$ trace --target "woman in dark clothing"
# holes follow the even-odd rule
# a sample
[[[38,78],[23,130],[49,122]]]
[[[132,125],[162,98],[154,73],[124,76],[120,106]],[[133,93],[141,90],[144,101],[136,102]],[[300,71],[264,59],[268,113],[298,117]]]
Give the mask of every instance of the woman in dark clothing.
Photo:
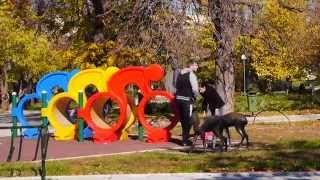
[[[208,105],[210,110],[212,116],[216,115],[215,114],[215,109],[220,108],[225,104],[223,100],[217,92],[215,88],[214,81],[207,81],[203,83],[202,82],[201,87],[205,90],[200,93],[203,97],[202,109],[206,112],[207,112]]]

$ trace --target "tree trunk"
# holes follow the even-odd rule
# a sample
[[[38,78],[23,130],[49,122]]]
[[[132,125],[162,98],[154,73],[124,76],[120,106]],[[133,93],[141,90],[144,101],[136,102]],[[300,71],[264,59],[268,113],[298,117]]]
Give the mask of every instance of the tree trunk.
[[[217,50],[215,55],[216,65],[216,75],[217,79],[216,84],[217,91],[224,100],[226,104],[220,109],[218,114],[222,115],[234,111],[234,102],[235,80],[235,58],[233,54],[234,50],[234,40],[238,37],[240,33],[240,29],[238,23],[238,11],[234,0],[209,0],[209,14],[211,18],[215,30],[214,34],[214,38],[218,45]]]
[[[1,108],[5,110],[9,110],[9,103],[10,97],[8,91],[8,75],[9,65],[8,63],[4,63],[4,65],[2,67],[2,74],[3,76],[1,80],[2,80],[1,83]]]
[[[34,85],[31,77],[28,81],[28,85],[26,89],[27,89],[25,94],[32,94],[33,92]],[[34,104],[35,103],[34,99],[31,99],[29,103],[28,102],[28,106],[30,104]]]
[[[88,0],[86,1],[87,15],[86,13],[88,24],[92,27],[88,33],[87,31],[86,37],[86,41],[88,41],[98,43],[102,43],[105,39],[103,32],[104,26],[102,19],[100,16],[104,14],[103,4],[102,0]]]
[[[2,84],[3,80],[3,75],[4,74],[0,73],[0,109],[2,109],[2,98],[3,86],[3,82]]]

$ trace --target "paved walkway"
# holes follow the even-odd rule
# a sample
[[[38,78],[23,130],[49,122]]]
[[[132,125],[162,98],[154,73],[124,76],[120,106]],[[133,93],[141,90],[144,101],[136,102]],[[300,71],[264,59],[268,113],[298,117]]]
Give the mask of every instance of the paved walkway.
[[[30,122],[30,126],[31,125],[39,124],[40,120],[40,112],[38,111],[25,111],[24,113],[27,118]],[[1,112],[0,115],[0,126],[3,127],[11,126],[12,124],[12,120],[10,112]],[[0,130],[0,137],[5,137],[10,136],[10,130]],[[18,124],[19,126],[19,123]]]
[[[160,144],[151,144],[135,140],[119,141],[107,144],[96,144],[90,141],[86,141],[82,143],[79,143],[75,141],[58,141],[50,140],[48,148],[48,159],[66,159],[83,157],[92,156],[98,156],[121,153],[128,153],[148,151],[162,150],[169,149],[174,149],[179,148],[178,141],[176,138],[175,142],[164,143]],[[10,145],[10,130],[0,130],[0,148],[2,153],[0,153],[0,162],[5,161],[8,153],[8,149]],[[35,140],[31,140],[23,139],[23,145],[21,161],[31,161],[35,152],[36,142]],[[309,115],[291,115],[287,117],[291,120],[289,121],[310,120],[320,120],[320,114],[311,114]],[[256,122],[289,122],[284,116],[274,116],[262,117],[258,116],[256,119]],[[11,126],[10,117],[10,113],[0,114],[0,126]],[[18,137],[15,141],[15,145],[16,149],[13,159],[17,156],[19,141]],[[32,117],[39,116],[39,112],[26,112],[26,115]],[[253,121],[253,117],[249,117],[249,121]]]
[[[138,152],[155,151],[171,149],[181,148],[178,144],[174,142],[154,144],[151,144],[135,140],[119,141],[107,144],[98,144],[88,141],[81,143],[74,141],[59,141],[49,140],[48,158],[49,160],[62,159],[71,159],[85,157],[96,157],[108,155],[133,153]],[[150,179],[155,180],[169,179],[176,180],[193,180],[230,179],[234,180],[241,179],[257,179],[261,180],[274,179],[320,179],[320,171],[316,172],[304,172],[282,173],[263,172],[259,173],[255,172],[245,173],[185,173],[163,174],[132,174],[110,175],[69,176],[49,177],[47,179],[65,180],[80,180],[84,179],[93,180],[103,180],[107,179],[114,180],[131,180],[135,179],[150,180]],[[0,162],[4,162],[8,153],[10,131],[6,131],[0,130],[0,147],[1,151],[0,156]],[[35,149],[35,140],[29,140],[23,139],[23,148],[21,160],[24,161],[31,161],[33,157]],[[320,114],[312,114],[310,115],[291,115],[287,117],[291,120],[289,121],[314,120],[320,120]],[[262,117],[258,116],[255,122],[289,122],[284,116],[274,116]],[[0,114],[0,126],[11,126],[10,118],[10,114]],[[40,179],[39,177],[19,177],[15,178],[0,178],[3,179],[13,180]],[[12,160],[14,161],[17,156],[18,148],[18,138],[15,143],[16,149]],[[33,116],[33,117],[38,115],[32,112],[27,115]],[[249,121],[253,121],[253,117],[249,117]]]
[[[160,174],[131,174],[109,175],[100,175],[78,176],[48,176],[47,178],[51,180],[138,180],[136,179],[143,180],[202,180],[244,180],[242,179],[249,180],[270,180],[268,179],[279,180],[289,179],[292,180],[320,180],[320,171],[315,172],[288,172],[290,173],[282,172],[254,172],[232,173],[174,173],[168,174],[170,173]],[[37,177],[21,177],[19,178],[0,178],[0,179],[15,180],[37,180],[41,178]]]
[[[309,114],[307,115],[287,115],[286,114],[287,118],[283,115],[265,116],[258,115],[255,119],[255,123],[262,122],[288,122],[288,118],[291,122],[299,121],[312,120],[320,120],[320,114]],[[26,111],[25,114],[27,118],[32,120],[30,124],[39,124],[40,119],[40,115],[38,111]],[[0,126],[11,126],[11,117],[9,112],[5,112],[7,113],[1,113],[0,116]],[[10,130],[0,130],[0,137],[3,137],[10,136]],[[248,117],[248,119],[249,123],[254,121],[254,117]],[[52,128],[51,130],[50,128],[50,132],[53,132]]]
[[[172,149],[175,149],[181,147],[177,144],[178,140],[176,138],[174,142],[155,144],[151,144],[143,142],[137,140],[119,141],[107,144],[96,144],[91,141],[86,141],[82,143],[79,143],[75,141],[58,141],[50,140],[48,148],[48,159],[68,159],[92,156],[98,156],[114,154],[125,153],[129,153],[149,151]],[[10,145],[10,130],[0,130],[0,148],[2,153],[0,153],[0,162],[5,161],[8,153],[8,149]],[[36,144],[36,140],[31,140],[23,139],[23,146],[21,160],[24,161],[31,161],[34,155]],[[310,115],[291,115],[287,117],[291,120],[289,121],[308,120],[320,120],[320,114],[312,114]],[[256,122],[289,122],[284,116],[274,116],[262,117],[258,116],[256,119]],[[0,126],[11,126],[10,118],[10,114],[0,114]],[[14,154],[13,159],[17,157],[17,155],[19,144],[19,137],[15,141],[15,145],[16,149]],[[26,112],[26,115],[32,117],[39,116],[38,112]],[[249,117],[249,121],[253,121],[253,117]]]
[[[255,118],[255,122],[288,122],[288,120],[289,119],[291,123],[292,122],[298,121],[313,120],[320,120],[320,114],[309,114],[305,115],[286,115],[288,118],[288,119],[286,117],[282,115],[268,116],[263,116],[259,115]],[[249,122],[254,120],[254,117],[248,117]]]
[[[129,139],[125,141],[116,141],[111,143],[103,144],[98,144],[91,141],[85,141],[80,143],[76,141],[60,141],[50,140],[48,145],[48,149],[47,160],[64,159],[73,159],[85,157],[97,157],[109,155],[122,154],[134,153],[138,152],[157,151],[164,150],[181,148],[181,146],[174,142],[158,143],[150,144],[152,143],[141,142],[143,141]],[[36,140],[23,139],[22,152],[20,161],[32,161],[35,153],[36,145]],[[5,162],[9,151],[10,143],[10,138],[0,138],[0,147],[1,151],[0,156],[0,162]],[[19,150],[19,137],[15,141],[15,146],[16,148],[13,155],[12,161],[15,161],[17,159]],[[38,159],[40,159],[40,153],[38,153]]]

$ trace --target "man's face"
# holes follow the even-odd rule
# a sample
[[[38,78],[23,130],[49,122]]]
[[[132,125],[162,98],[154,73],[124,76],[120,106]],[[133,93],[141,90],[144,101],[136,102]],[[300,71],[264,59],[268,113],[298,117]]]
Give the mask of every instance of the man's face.
[[[196,63],[194,63],[190,65],[190,67],[192,70],[192,71],[196,72],[198,69],[198,64]]]

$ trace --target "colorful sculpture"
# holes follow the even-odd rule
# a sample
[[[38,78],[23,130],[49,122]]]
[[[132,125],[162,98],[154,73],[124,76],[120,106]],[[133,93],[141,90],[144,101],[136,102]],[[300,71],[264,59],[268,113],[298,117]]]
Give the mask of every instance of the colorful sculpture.
[[[98,142],[111,142],[119,139],[121,130],[125,125],[126,114],[128,101],[126,96],[125,89],[129,84],[133,84],[139,87],[143,96],[142,100],[138,106],[138,117],[139,121],[147,131],[147,142],[167,142],[170,136],[170,131],[177,123],[178,119],[175,106],[172,102],[173,96],[165,91],[155,91],[151,89],[151,81],[158,81],[162,79],[164,75],[164,71],[160,65],[153,64],[147,67],[128,67],[120,70],[114,74],[107,83],[108,92],[101,92],[96,94],[89,98],[84,108],[79,111],[79,116],[83,118],[94,132],[93,139]],[[171,107],[175,112],[175,116],[171,120],[169,126],[164,128],[155,128],[147,122],[144,116],[144,111],[146,104],[151,98],[156,96],[163,96],[167,98],[171,101]],[[102,107],[100,101],[105,101],[110,99],[118,104],[120,108],[120,114],[116,123],[110,126],[104,123],[101,118]]]
[[[60,140],[68,140],[75,139],[76,133],[76,126],[67,119],[68,116],[66,111],[67,107],[71,101],[78,103],[78,92],[80,91],[85,92],[85,88],[90,85],[94,85],[99,92],[104,92],[108,90],[105,84],[109,79],[118,69],[114,67],[110,67],[106,71],[99,69],[90,69],[84,70],[80,72],[70,79],[68,86],[68,91],[55,95],[48,104],[48,107],[42,109],[42,115],[47,117],[50,124],[55,130],[55,134],[54,132],[55,139]],[[86,102],[88,98],[84,97],[84,105]],[[89,136],[85,134],[85,138]]]
[[[75,75],[75,74],[79,72],[80,71],[76,69],[70,72],[62,72],[64,71],[50,73],[42,77],[37,84],[36,88],[36,92],[31,94],[26,94],[23,98],[19,100],[17,107],[13,107],[11,113],[11,115],[16,117],[19,123],[23,126],[27,126],[30,124],[29,123],[26,119],[23,112],[25,108],[26,103],[33,99],[37,99],[40,100],[41,96],[41,92],[45,91],[46,93],[47,91],[47,99],[49,102],[53,95],[52,89],[59,87],[65,91],[67,91],[68,83],[71,77]],[[38,130],[36,129],[28,129],[23,132],[24,137],[29,138],[36,138],[38,135]]]
[[[46,91],[48,99],[48,107],[41,109],[42,116],[47,117],[50,124],[54,129],[54,135],[56,140],[68,140],[75,139],[77,127],[75,123],[70,121],[66,110],[71,102],[79,103],[78,96],[78,92],[84,92],[89,85],[95,86],[98,91],[88,99],[84,96],[83,101],[84,107],[78,109],[78,117],[83,119],[87,123],[88,127],[84,129],[85,137],[93,136],[94,142],[110,142],[118,140],[124,140],[128,138],[128,130],[136,120],[129,105],[126,92],[126,86],[134,84],[139,88],[143,97],[137,106],[137,117],[140,123],[147,132],[147,142],[165,142],[169,140],[170,136],[170,130],[175,127],[178,121],[178,113],[173,102],[174,97],[169,92],[158,90],[151,89],[151,81],[158,81],[162,79],[164,75],[164,71],[160,65],[153,64],[147,67],[129,67],[121,69],[110,67],[105,70],[97,69],[89,69],[78,72],[77,70],[70,73],[62,72],[51,73],[43,77],[37,85],[37,90],[35,94],[28,95],[21,100],[17,108],[13,108],[12,115],[17,116],[22,125],[27,125],[27,121],[24,119],[23,110],[23,106],[29,99],[36,98],[40,99],[41,91]],[[169,99],[170,107],[174,112],[174,116],[171,118],[168,126],[163,128],[153,127],[150,123],[149,119],[145,118],[144,111],[148,102],[153,98],[160,96]],[[110,100],[118,105],[119,109],[119,117],[111,124],[107,124],[104,120],[104,115],[103,113],[105,104]],[[57,86],[65,91],[54,95],[51,89]],[[35,136],[38,133],[34,131],[26,134],[31,137]]]

